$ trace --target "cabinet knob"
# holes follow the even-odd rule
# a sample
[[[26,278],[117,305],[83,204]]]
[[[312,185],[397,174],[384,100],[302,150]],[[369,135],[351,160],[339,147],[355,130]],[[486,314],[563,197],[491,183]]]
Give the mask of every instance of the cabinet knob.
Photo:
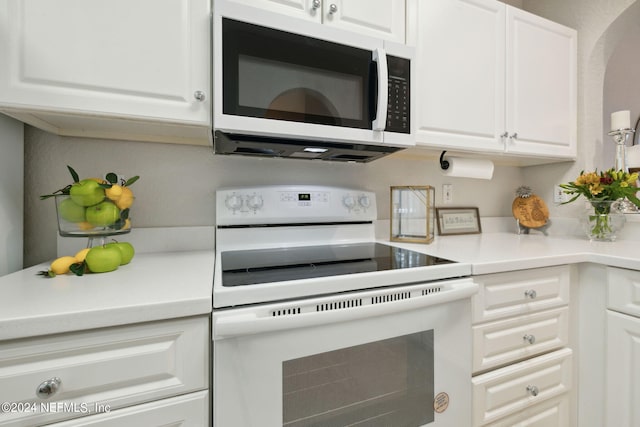
[[[523,336],[523,340],[529,343],[530,344],[534,344],[536,340],[535,336],[530,334],[527,334]]]
[[[194,92],[194,98],[198,101],[202,102],[205,101],[206,97],[206,95],[203,91],[199,91],[199,90]]]
[[[338,10],[338,8],[336,4],[330,4],[329,10],[329,14],[335,14]]]
[[[314,10],[314,11],[320,8],[321,6],[321,0],[313,0],[312,3],[312,10]]]
[[[535,397],[536,396],[539,394],[539,390],[536,386],[530,385],[528,385],[526,389],[529,393],[530,395]]]
[[[525,298],[535,299],[537,297],[537,293],[535,290],[531,289],[529,290],[527,290],[524,292]]]
[[[43,399],[47,399],[55,395],[60,388],[62,383],[62,379],[55,377],[50,379],[43,382],[37,387],[36,392],[37,397]]]
[[[514,133],[508,137],[511,139],[518,139],[518,135],[517,133]]]

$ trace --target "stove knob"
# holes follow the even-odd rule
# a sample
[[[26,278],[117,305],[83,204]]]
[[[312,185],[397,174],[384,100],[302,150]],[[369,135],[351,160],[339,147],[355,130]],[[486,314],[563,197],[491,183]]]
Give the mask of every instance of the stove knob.
[[[347,195],[343,197],[343,205],[349,209],[351,209],[355,206],[356,202],[356,201],[354,197],[350,195]]]
[[[366,195],[361,195],[358,200],[359,204],[364,208],[369,208],[371,204],[370,198]]]
[[[234,211],[239,209],[241,208],[243,203],[242,198],[241,196],[233,194],[233,195],[228,196],[225,200],[225,205],[230,209]]]
[[[262,197],[259,195],[253,195],[248,198],[247,202],[247,206],[252,209],[256,210],[262,207],[264,202]]]

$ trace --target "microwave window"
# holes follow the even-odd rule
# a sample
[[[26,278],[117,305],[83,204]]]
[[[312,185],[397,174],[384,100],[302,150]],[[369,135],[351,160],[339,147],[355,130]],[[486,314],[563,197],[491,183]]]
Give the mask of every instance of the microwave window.
[[[290,360],[283,362],[283,426],[292,427],[315,426],[348,426],[387,427],[391,426],[418,427],[434,422],[433,402],[434,398],[434,330],[430,330]]]
[[[363,99],[363,77],[361,76],[316,69],[305,66],[243,55],[239,56],[238,96],[239,106],[264,112],[264,118],[288,120],[296,120],[296,114],[324,118],[322,123],[339,125],[342,119],[362,120],[365,113],[360,102],[353,101]]]
[[[223,64],[222,83],[223,113],[231,115],[346,127],[370,129],[375,107],[377,73],[370,50],[366,50],[224,18],[222,22],[223,45],[222,54]]]

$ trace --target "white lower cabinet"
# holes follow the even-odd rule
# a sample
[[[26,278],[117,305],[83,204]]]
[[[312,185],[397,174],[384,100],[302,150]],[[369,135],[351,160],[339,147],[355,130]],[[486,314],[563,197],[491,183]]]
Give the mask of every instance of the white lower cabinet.
[[[480,291],[472,298],[473,312],[473,426],[525,426],[564,427],[570,424],[570,391],[572,387],[572,366],[573,352],[568,346],[569,342],[570,300],[570,272],[569,265],[475,276],[474,280],[480,285]]]
[[[640,395],[640,272],[615,268],[609,268],[608,273],[606,361],[606,390],[605,397],[606,405],[605,412],[606,426],[625,427],[635,427],[640,426],[640,406],[638,402]]]
[[[97,415],[51,424],[52,427],[80,427],[84,426],[101,427],[121,427],[125,426],[148,427],[162,426],[189,427],[202,427],[209,424],[208,410],[209,404],[209,394],[207,390],[181,396],[152,402]]]
[[[156,425],[168,423],[171,417],[160,416],[162,412],[171,412],[170,407],[183,414],[176,417],[175,425],[199,425],[199,423],[180,423],[185,416],[183,408],[200,408],[198,413],[189,414],[190,419],[208,419],[208,405],[201,405],[202,391],[209,392],[209,337],[208,316],[180,319],[0,342],[0,402],[7,402],[0,412],[0,426],[21,426],[40,425],[72,419],[91,418],[108,425],[110,417],[131,416],[133,420],[164,419],[161,423],[137,421],[126,425]],[[65,425],[87,425],[83,420]],[[184,400],[170,400],[176,396],[189,396]],[[149,406],[136,406],[144,403]]]

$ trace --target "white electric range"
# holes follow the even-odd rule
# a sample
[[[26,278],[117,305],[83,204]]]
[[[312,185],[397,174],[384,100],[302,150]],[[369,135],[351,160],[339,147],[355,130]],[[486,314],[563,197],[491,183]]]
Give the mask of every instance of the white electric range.
[[[374,231],[377,208],[375,193],[363,190],[305,185],[247,187],[218,190],[216,198],[216,256],[214,273],[212,326],[213,344],[213,426],[350,426],[468,426],[471,415],[471,341],[470,298],[478,286],[469,278],[471,266],[431,256],[395,245],[376,241]]]

